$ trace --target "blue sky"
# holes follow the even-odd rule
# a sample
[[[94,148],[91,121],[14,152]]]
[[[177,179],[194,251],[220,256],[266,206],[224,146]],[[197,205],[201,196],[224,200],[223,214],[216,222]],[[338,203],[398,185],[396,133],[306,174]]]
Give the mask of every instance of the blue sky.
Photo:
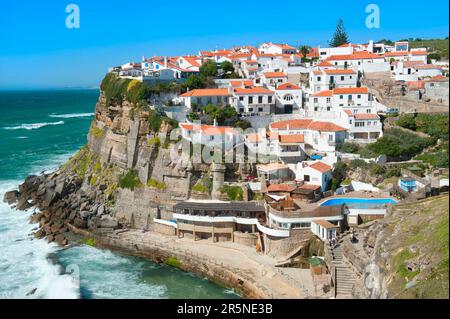
[[[422,1],[411,0],[406,3],[385,0],[373,1],[354,0],[326,1],[319,6],[316,1],[271,1],[267,0],[251,1],[200,1],[104,0],[40,0],[0,1],[0,89],[23,88],[51,88],[75,86],[92,87],[98,85],[109,66],[123,64],[130,60],[139,61],[143,56],[160,55],[174,55],[196,53],[200,49],[222,48],[240,44],[255,45],[264,41],[287,42],[293,45],[305,44],[325,46],[334,31],[337,20],[342,17],[351,42],[366,42],[370,39],[377,40],[383,38],[396,39],[414,37],[430,38],[448,36],[448,0],[435,0],[430,5]],[[380,7],[381,29],[368,29],[365,25],[365,7],[374,2]],[[81,29],[67,29],[65,23],[67,15],[64,8],[72,2],[80,7]]]

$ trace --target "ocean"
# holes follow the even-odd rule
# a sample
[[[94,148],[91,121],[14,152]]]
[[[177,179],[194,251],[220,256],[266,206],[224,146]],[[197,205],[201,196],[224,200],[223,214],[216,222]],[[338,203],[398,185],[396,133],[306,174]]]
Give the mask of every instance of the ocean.
[[[169,266],[156,264],[142,258],[131,257],[85,245],[81,245],[63,250],[54,244],[48,244],[45,239],[37,240],[30,234],[36,229],[36,225],[29,224],[28,219],[34,209],[24,212],[15,211],[2,202],[4,193],[17,188],[26,176],[57,168],[86,143],[88,131],[99,92],[98,90],[54,90],[52,91],[22,91],[0,92],[0,270],[0,298],[46,298],[50,299],[71,298],[79,299],[114,298],[180,299],[213,298],[222,299],[239,298],[233,291],[216,285],[208,280]]]

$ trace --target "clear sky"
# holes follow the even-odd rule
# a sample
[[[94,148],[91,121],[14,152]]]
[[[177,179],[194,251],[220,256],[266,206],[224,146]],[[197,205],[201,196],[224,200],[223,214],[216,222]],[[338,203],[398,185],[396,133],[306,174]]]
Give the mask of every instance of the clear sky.
[[[196,54],[199,49],[209,49],[229,47],[235,45],[256,45],[262,41],[285,42],[295,46],[302,44],[326,46],[339,18],[343,19],[347,31],[352,42],[366,42],[370,39],[377,40],[384,38],[395,40],[412,37],[430,38],[448,36],[448,0],[435,0],[431,2],[412,0],[406,2],[382,0],[373,1],[355,0],[324,1],[274,0],[209,1],[97,0],[15,0],[0,2],[0,89],[23,88],[52,88],[74,86],[93,87],[98,85],[110,65],[120,65],[129,61],[140,61],[142,56],[163,55]],[[366,16],[365,7],[372,2],[380,6],[380,29],[368,29],[365,25]],[[68,29],[65,23],[67,15],[65,7],[71,3],[77,4],[80,9],[80,29]]]

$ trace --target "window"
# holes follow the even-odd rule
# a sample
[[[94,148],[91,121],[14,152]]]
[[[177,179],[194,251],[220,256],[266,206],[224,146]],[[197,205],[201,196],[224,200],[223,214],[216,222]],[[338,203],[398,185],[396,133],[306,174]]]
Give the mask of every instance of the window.
[[[365,122],[355,122],[355,127],[364,127],[365,126]]]
[[[371,113],[371,109],[366,109],[366,113],[368,114]]]
[[[318,103],[318,98],[314,98],[314,103]]]
[[[244,97],[242,96],[240,96],[239,99],[239,101],[244,101]]]
[[[317,78],[317,81],[321,81],[321,77],[319,75]]]
[[[348,95],[348,100],[351,101],[352,101],[352,95]]]
[[[349,120],[349,123],[352,124],[352,120]]]
[[[333,136],[331,133],[328,137],[328,139],[331,143],[333,140]]]
[[[310,180],[310,176],[308,175],[304,175],[304,180],[305,182],[309,182]]]
[[[318,107],[314,107],[314,111],[318,111]]]
[[[329,97],[327,97],[326,100],[327,103],[330,103],[331,102],[331,98]]]
[[[263,108],[261,107],[259,107],[258,110],[258,112],[263,112]]]
[[[349,75],[349,79],[352,79],[354,77],[350,76]]]
[[[340,95],[339,98],[342,99],[343,99],[343,95]]]
[[[330,76],[330,83],[333,83],[334,81],[334,76]]]
[[[360,99],[361,99],[361,95],[357,95],[357,98]]]
[[[240,113],[244,113],[244,109],[242,108],[240,108],[239,111]]]
[[[286,94],[288,95],[285,95],[283,99],[286,101],[291,101],[295,98],[290,94]]]
[[[253,108],[249,108],[248,110],[249,112],[253,112]]]
[[[331,109],[331,107],[329,105],[327,108],[327,111],[330,111]]]
[[[345,80],[345,76],[341,76],[341,81],[344,81]]]
[[[272,103],[272,96],[269,96],[268,99],[268,103]]]
[[[251,95],[248,99],[248,103],[251,104],[253,104],[253,98]]]
[[[263,103],[263,97],[262,96],[258,96],[258,103],[261,104]]]

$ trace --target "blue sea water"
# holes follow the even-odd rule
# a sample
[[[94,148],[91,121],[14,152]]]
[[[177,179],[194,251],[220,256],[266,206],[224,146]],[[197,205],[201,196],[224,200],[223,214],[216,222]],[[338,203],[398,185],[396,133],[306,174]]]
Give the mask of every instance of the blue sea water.
[[[17,212],[1,201],[5,192],[17,188],[27,175],[54,169],[63,163],[82,146],[86,144],[87,134],[99,92],[95,90],[56,90],[54,91],[28,91],[0,92],[0,267],[0,298],[207,298],[238,298],[233,292],[218,286],[207,280],[171,267],[156,264],[141,258],[125,256],[109,251],[83,245],[64,250],[43,240],[34,239],[31,233],[37,227],[28,223],[28,218],[33,211]],[[75,270],[80,276],[63,274]],[[74,284],[74,278],[79,278],[79,284]]]

